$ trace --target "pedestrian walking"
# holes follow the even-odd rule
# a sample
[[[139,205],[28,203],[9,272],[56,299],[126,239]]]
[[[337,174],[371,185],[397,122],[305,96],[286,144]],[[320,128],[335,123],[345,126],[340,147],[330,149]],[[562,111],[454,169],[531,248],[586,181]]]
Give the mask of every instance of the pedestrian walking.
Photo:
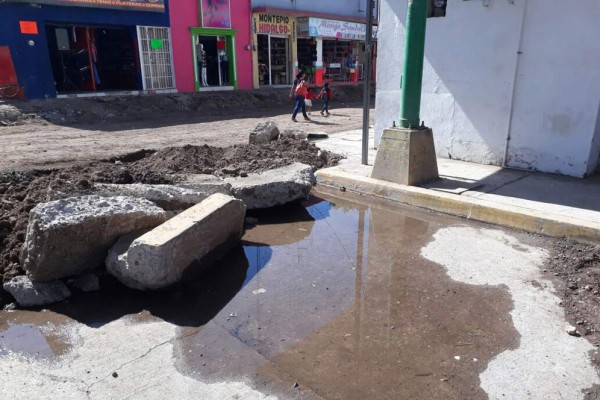
[[[325,83],[321,91],[317,97],[317,98],[322,99],[323,103],[323,107],[321,111],[321,115],[328,116],[330,115],[329,110],[329,103],[332,98],[332,91],[329,87],[329,82],[325,82]]]
[[[303,78],[303,74],[301,73],[297,75],[298,84],[296,84],[296,80],[293,82],[295,83],[290,94],[293,92],[293,97],[296,102],[291,119],[295,122],[297,122],[296,117],[297,113],[301,110],[305,120],[311,121],[306,112],[306,107],[305,100],[307,92],[308,87],[306,82]]]
[[[309,85],[307,88],[307,92],[305,100],[305,103],[308,115],[310,115],[312,110],[312,106],[313,106],[312,102],[315,97],[315,95],[312,88]]]

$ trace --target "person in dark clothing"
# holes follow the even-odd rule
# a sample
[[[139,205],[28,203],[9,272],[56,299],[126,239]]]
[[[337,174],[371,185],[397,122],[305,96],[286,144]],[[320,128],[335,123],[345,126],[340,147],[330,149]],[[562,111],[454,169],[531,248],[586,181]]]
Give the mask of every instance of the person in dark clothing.
[[[325,82],[323,88],[319,94],[317,98],[318,98],[322,99],[323,103],[323,107],[321,111],[321,115],[329,116],[330,115],[329,110],[329,103],[332,97],[332,91],[329,87],[329,82]]]

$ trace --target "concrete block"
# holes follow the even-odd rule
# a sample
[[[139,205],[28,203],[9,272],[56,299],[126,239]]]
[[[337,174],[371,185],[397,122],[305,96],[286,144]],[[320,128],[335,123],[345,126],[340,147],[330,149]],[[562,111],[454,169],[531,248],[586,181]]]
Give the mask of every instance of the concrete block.
[[[432,129],[426,128],[416,129],[400,128],[390,128],[383,131],[371,177],[377,179],[407,185],[416,185],[433,181],[439,179]]]
[[[31,307],[55,303],[63,300],[71,296],[71,293],[64,283],[58,280],[50,282],[32,282],[28,276],[18,276],[3,284],[3,288],[12,295],[20,306]]]
[[[124,284],[135,289],[157,289],[178,282],[190,268],[207,265],[219,258],[241,239],[246,208],[241,201],[223,194],[214,194],[201,203],[190,208],[152,230],[138,237],[123,237],[110,251],[106,261],[107,270]]]
[[[248,209],[266,208],[285,204],[306,197],[315,183],[315,178],[313,170],[311,166],[299,163],[295,163],[290,165],[256,174],[250,174],[244,178],[228,178],[224,180],[232,185],[232,192],[235,197],[243,201]]]
[[[125,184],[95,184],[94,188],[97,194],[101,196],[126,196],[140,198],[144,198],[156,204],[166,210],[184,210],[194,205],[199,203],[214,193],[219,193],[230,194],[230,186],[226,184],[221,180],[219,182],[206,180],[205,182],[199,181],[186,181],[180,184],[170,185]]]
[[[306,140],[308,137],[308,133],[298,129],[288,129],[283,131],[282,131],[279,137],[279,139],[283,139],[290,138],[296,140]]]
[[[275,122],[271,121],[266,121],[268,122],[258,124],[250,134],[249,139],[249,144],[261,144],[268,143],[275,140],[279,137],[280,132]]]
[[[22,266],[33,281],[48,281],[69,276],[82,274],[102,264],[108,250],[120,236],[136,230],[158,226],[166,220],[166,212],[147,200],[120,196],[111,198],[92,195],[91,196],[73,197],[36,205],[30,213],[26,237],[21,253]]]

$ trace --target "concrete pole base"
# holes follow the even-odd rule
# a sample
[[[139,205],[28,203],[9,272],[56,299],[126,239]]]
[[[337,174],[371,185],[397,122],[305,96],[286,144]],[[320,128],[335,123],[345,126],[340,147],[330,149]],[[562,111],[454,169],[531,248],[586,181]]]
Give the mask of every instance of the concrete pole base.
[[[407,185],[418,185],[439,179],[433,136],[431,128],[390,128],[384,130],[378,149],[371,178]]]

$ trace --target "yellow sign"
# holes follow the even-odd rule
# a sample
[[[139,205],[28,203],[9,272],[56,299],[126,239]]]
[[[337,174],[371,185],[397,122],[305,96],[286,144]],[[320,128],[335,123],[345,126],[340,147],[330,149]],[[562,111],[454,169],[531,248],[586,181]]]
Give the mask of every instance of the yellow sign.
[[[293,21],[291,17],[282,15],[270,14],[261,14],[263,13],[255,15],[255,29],[258,34],[289,35],[288,36],[293,34]]]

